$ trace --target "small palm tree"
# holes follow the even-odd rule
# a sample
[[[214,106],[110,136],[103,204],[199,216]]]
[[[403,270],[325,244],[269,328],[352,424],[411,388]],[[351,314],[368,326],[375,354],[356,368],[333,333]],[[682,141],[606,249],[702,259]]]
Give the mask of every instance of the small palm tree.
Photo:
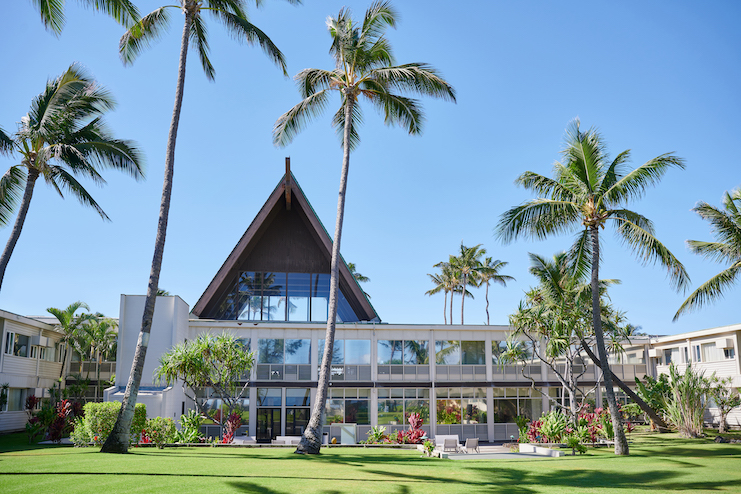
[[[371,281],[369,277],[365,276],[357,271],[356,265],[353,263],[346,263],[352,277],[359,283],[366,283]],[[366,298],[370,299],[371,297],[366,291],[362,291]]]
[[[615,454],[627,455],[629,451],[613,389],[612,374],[609,367],[602,328],[599,291],[600,231],[607,224],[613,224],[618,237],[636,253],[643,263],[658,261],[668,269],[670,277],[675,286],[680,289],[687,285],[689,278],[682,264],[654,235],[654,227],[649,219],[625,207],[629,202],[642,196],[648,186],[656,184],[670,168],[684,168],[683,160],[670,153],[661,155],[632,170],[626,168],[631,152],[625,150],[610,162],[600,135],[594,128],[583,133],[577,118],[567,129],[565,148],[562,152],[562,160],[554,165],[554,179],[528,171],[522,174],[515,182],[541,196],[507,211],[501,216],[496,232],[503,242],[508,243],[521,236],[542,239],[555,234],[577,231],[577,238],[569,254],[575,258],[574,264],[576,271],[591,268],[592,321],[598,354],[603,373],[607,399],[615,428]]]
[[[726,192],[722,201],[723,205],[722,209],[715,207],[704,202],[700,202],[693,210],[704,219],[710,222],[716,242],[708,242],[688,239],[687,243],[691,251],[712,260],[729,264],[728,268],[722,271],[696,289],[680,307],[674,317],[675,321],[683,314],[699,308],[722,297],[725,290],[737,282],[741,273],[741,188],[730,192]]]
[[[78,0],[78,3],[90,8],[101,11],[105,13],[124,26],[128,26],[139,19],[139,14],[134,4],[127,0]],[[38,10],[42,21],[45,27],[57,36],[62,32],[66,20],[64,12],[65,0],[31,0],[34,5]]]
[[[168,24],[170,9],[176,9],[184,13],[184,25],[181,40],[175,101],[168,137],[163,188],[153,257],[146,296],[141,328],[130,375],[117,421],[100,452],[117,453],[128,452],[128,438],[142,374],[153,317],[164,250],[174,172],[175,148],[184,93],[185,73],[189,42],[197,49],[201,65],[208,79],[213,81],[215,72],[210,60],[206,26],[202,12],[208,12],[218,21],[239,41],[259,44],[268,57],[286,73],[284,57],[266,34],[248,21],[244,0],[179,0],[178,5],[166,5],[153,11],[131,27],[121,38],[119,48],[124,64],[132,63],[142,50],[161,35]],[[298,4],[300,0],[286,0]]]
[[[82,204],[93,208],[105,220],[109,219],[103,210],[77,179],[81,177],[90,179],[98,185],[107,183],[100,173],[105,167],[125,172],[138,180],[143,178],[143,162],[139,152],[131,142],[114,138],[101,118],[116,105],[110,94],[96,83],[81,67],[73,64],[59,77],[47,82],[45,90],[32,101],[28,114],[22,118],[17,131],[10,136],[3,132],[0,139],[7,154],[20,156],[20,162],[12,166],[0,179],[0,225],[6,224],[18,208],[18,213],[8,241],[0,259],[0,289],[11,256],[20,236],[28,211],[37,179],[41,178],[63,197],[63,189],[77,197]]]
[[[513,281],[516,279],[508,275],[500,274],[500,271],[509,263],[498,260],[494,260],[490,257],[486,257],[478,271],[479,283],[486,286],[485,296],[486,304],[487,325],[490,325],[489,308],[489,301],[488,296],[489,286],[492,281],[506,287],[507,281]]]
[[[90,318],[87,314],[76,315],[76,312],[81,309],[91,310],[84,302],[78,301],[71,304],[66,309],[48,308],[47,312],[51,314],[57,319],[58,323],[55,328],[62,333],[62,337],[59,342],[64,345],[64,351],[61,364],[60,379],[63,378],[68,351],[68,348],[73,342],[81,330],[81,326]]]
[[[97,361],[96,370],[97,368],[96,379],[97,384],[96,391],[96,401],[98,398],[98,390],[102,389],[100,379],[100,370],[104,356],[109,352],[116,342],[117,338],[117,330],[118,324],[114,319],[108,318],[93,317],[84,324],[81,328],[90,342],[90,347]],[[100,397],[102,400],[102,393]]]
[[[467,247],[461,244],[459,256],[450,256],[450,262],[452,266],[458,273],[460,277],[460,287],[462,292],[467,290],[466,286],[478,287],[479,279],[479,272],[482,267],[481,257],[486,254],[486,250],[479,244],[472,247]],[[461,324],[464,325],[464,308],[465,296],[461,296]]]
[[[433,267],[438,267],[441,269],[441,273],[437,274],[427,274],[435,285],[434,288],[424,293],[427,295],[433,295],[442,291],[444,294],[444,306],[443,311],[444,319],[444,323],[448,325],[447,315],[448,305],[447,301],[448,293],[451,293],[451,303],[450,307],[451,315],[451,319],[450,323],[452,324],[452,295],[458,284],[458,278],[447,263],[437,264]]]
[[[331,260],[329,311],[325,347],[316,396],[316,404],[297,452],[317,454],[321,446],[320,422],[324,414],[336,320],[340,250],[350,153],[359,143],[358,126],[363,119],[359,100],[364,99],[383,112],[386,124],[400,124],[411,134],[419,134],[422,129],[423,116],[418,102],[402,93],[420,94],[455,101],[454,89],[429,65],[418,63],[395,65],[390,45],[384,34],[386,27],[395,27],[397,14],[388,2],[374,2],[366,13],[362,24],[355,23],[348,9],[342,8],[336,18],[328,17],[327,24],[332,40],[330,53],[334,58],[335,66],[334,70],[304,69],[296,77],[301,95],[304,99],[279,118],[275,125],[273,135],[275,145],[286,146],[309,120],[325,109],[330,94],[334,91],[340,94],[341,104],[331,122],[342,140],[343,160]]]

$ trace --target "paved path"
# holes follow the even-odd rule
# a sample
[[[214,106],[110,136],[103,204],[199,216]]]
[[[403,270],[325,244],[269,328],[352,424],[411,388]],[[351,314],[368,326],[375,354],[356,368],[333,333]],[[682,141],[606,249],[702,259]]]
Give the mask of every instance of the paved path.
[[[551,457],[542,455],[514,452],[508,446],[482,445],[479,447],[480,453],[448,453],[448,459],[455,460],[522,460],[545,459],[550,459]]]

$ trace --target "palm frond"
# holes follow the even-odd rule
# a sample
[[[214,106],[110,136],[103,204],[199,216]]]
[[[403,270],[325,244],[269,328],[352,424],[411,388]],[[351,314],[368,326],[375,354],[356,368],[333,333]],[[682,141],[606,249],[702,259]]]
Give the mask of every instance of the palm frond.
[[[521,186],[527,190],[533,191],[536,195],[548,197],[555,200],[574,202],[575,198],[574,192],[563,184],[550,178],[530,171],[526,171],[515,180],[515,184]]]
[[[64,4],[64,0],[32,0],[32,2],[39,11],[42,22],[46,29],[58,36],[62,31],[65,23]]]
[[[723,291],[735,284],[738,280],[741,273],[741,261],[737,261],[733,265],[714,276],[695,290],[680,307],[672,320],[675,321],[682,315],[694,311],[707,304],[715,301],[723,297]]]
[[[98,204],[79,182],[78,182],[74,176],[61,167],[52,165],[48,167],[49,173],[49,179],[57,191],[61,193],[63,188],[73,195],[77,197],[80,203],[84,205],[93,208],[105,221],[110,221],[110,219]]]
[[[690,282],[689,276],[681,262],[648,230],[644,228],[635,220],[643,217],[635,214],[631,215],[622,210],[622,214],[612,214],[611,219],[617,223],[616,231],[621,240],[633,250],[639,260],[645,264],[658,262],[666,268],[672,285],[678,290],[685,289]]]
[[[162,35],[169,25],[169,12],[167,9],[174,6],[163,6],[148,14],[128,29],[126,33],[122,36],[119,42],[119,55],[125,65],[131,64],[143,49],[147,48]]]
[[[499,222],[495,229],[495,234],[504,244],[509,243],[521,236],[528,238],[543,239],[549,235],[572,231],[579,223],[581,212],[577,205],[571,202],[553,200],[542,198],[529,201],[512,208],[501,215]]]
[[[627,167],[625,166],[630,160],[630,150],[625,150],[618,155],[611,163],[607,169],[599,188],[598,195],[602,196],[603,194],[619,180],[626,175]]]
[[[109,138],[101,136],[98,140],[89,140],[83,143],[75,144],[74,148],[92,162],[88,161],[88,167],[93,168],[97,166],[101,168],[109,168],[124,172],[136,180],[142,180],[144,177],[144,160],[140,151],[135,145],[133,141]]]
[[[565,147],[562,153],[564,166],[570,170],[588,190],[591,195],[595,193],[604,172],[605,147],[600,135],[595,128],[591,128],[585,132],[581,131],[579,118],[571,122],[567,128],[565,140]]]
[[[120,24],[126,27],[131,26],[139,20],[140,16],[139,12],[135,5],[130,0],[79,0],[77,1],[88,7],[104,12],[115,20]]]
[[[225,11],[219,10],[215,12],[224,25],[235,40],[252,44],[258,44],[271,61],[281,68],[284,74],[287,75],[285,59],[283,54],[266,34],[248,21],[245,17],[233,14]]]
[[[327,89],[315,93],[307,97],[284,114],[276,121],[273,131],[273,142],[276,146],[283,147],[290,143],[293,139],[304,127],[309,121],[319,115],[326,108],[327,102]]]
[[[605,190],[602,196],[602,201],[606,208],[619,204],[623,204],[639,198],[643,196],[647,187],[657,184],[669,169],[676,168],[685,169],[684,160],[671,153],[665,153],[645,163],[627,174]]]
[[[14,140],[0,127],[0,154],[8,155],[12,153],[14,144]]]
[[[421,133],[424,120],[424,114],[417,100],[389,93],[382,90],[378,91],[371,89],[367,89],[361,93],[370,99],[384,114],[384,120],[387,125],[397,124],[406,129],[409,134],[415,135]]]
[[[589,230],[585,228],[577,234],[574,242],[568,252],[569,263],[568,272],[574,279],[585,280],[591,271],[592,263],[592,249],[591,236]],[[600,259],[602,256],[602,252],[600,249]]]
[[[11,167],[0,179],[0,227],[7,225],[10,221],[17,205],[21,198],[26,184],[26,170],[21,166],[17,165]]]
[[[365,14],[361,32],[361,41],[370,40],[374,41],[378,38],[383,35],[387,27],[395,28],[398,16],[398,12],[394,9],[388,1],[375,1],[369,8]]]
[[[352,108],[352,112],[350,132],[350,138],[349,147],[352,152],[360,143],[360,137],[357,129],[363,121],[362,110],[360,106],[356,101]],[[342,98],[343,104],[333,117],[332,124],[336,133],[340,139],[340,144],[344,145],[345,106],[346,102],[346,98],[343,93]]]
[[[212,81],[214,80],[215,72],[208,56],[209,52],[208,35],[207,28],[201,16],[193,16],[192,22],[190,28],[190,32],[189,36],[191,45],[197,50],[202,67],[208,80]]]
[[[381,85],[388,88],[392,87],[398,90],[442,99],[456,102],[455,89],[430,65],[421,63],[411,63],[398,66],[375,68],[368,74],[367,78],[376,80]]]
[[[306,98],[314,94],[319,90],[332,88],[336,84],[339,79],[338,74],[334,71],[328,71],[320,69],[304,69],[295,76],[295,80],[302,98]]]
[[[686,243],[690,251],[715,262],[734,262],[741,259],[741,251],[736,247],[724,242],[709,242],[693,240],[687,240]]]

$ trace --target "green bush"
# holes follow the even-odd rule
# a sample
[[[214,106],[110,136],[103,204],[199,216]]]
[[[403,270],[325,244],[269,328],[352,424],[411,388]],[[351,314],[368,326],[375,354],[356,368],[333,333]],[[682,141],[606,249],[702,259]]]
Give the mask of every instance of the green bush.
[[[154,443],[159,449],[163,449],[165,444],[177,442],[178,436],[178,432],[172,418],[154,417],[154,418],[146,420],[145,431],[144,433],[149,442]]]
[[[200,433],[200,427],[203,421],[202,416],[195,410],[191,409],[185,414],[181,415],[180,422],[180,429],[177,441],[181,443],[197,443],[202,442],[203,438]]]
[[[84,415],[82,423],[75,422],[75,435],[72,439],[76,445],[86,444],[92,442],[96,445],[102,445],[105,441],[112,430],[117,418],[121,406],[121,402],[115,401],[114,402],[92,403],[94,402],[87,403],[84,407]],[[146,418],[146,406],[142,403],[136,403],[134,415],[130,431],[130,443],[135,444],[139,442],[140,435],[145,426]]]

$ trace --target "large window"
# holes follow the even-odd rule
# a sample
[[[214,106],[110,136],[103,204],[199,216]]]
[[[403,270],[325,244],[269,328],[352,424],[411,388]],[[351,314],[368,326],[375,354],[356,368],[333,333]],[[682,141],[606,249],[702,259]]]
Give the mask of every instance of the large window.
[[[371,352],[370,340],[336,340],[334,342],[331,369],[331,379],[336,380],[370,380],[371,374],[370,372]],[[318,361],[320,365],[323,357],[325,342],[324,338],[318,341]]]
[[[214,312],[214,318],[225,320],[282,321],[326,321],[328,317],[330,274],[264,272],[246,271],[239,274],[232,290],[225,295],[221,304]],[[350,306],[341,290],[339,294],[337,321],[342,322],[360,321]]]
[[[286,388],[286,435],[302,435],[308,424],[310,416],[310,389],[306,388]]]
[[[436,388],[436,402],[437,424],[483,424],[487,422],[486,390],[483,388]]]
[[[429,398],[430,390],[426,388],[417,389],[413,388],[378,388],[378,425],[404,425],[408,424],[408,418],[413,413],[419,413],[422,419],[424,424],[429,424]]]
[[[5,342],[4,353],[22,357],[28,357],[30,353],[29,344],[30,340],[29,336],[19,334],[12,332],[7,332]]]
[[[456,341],[444,340],[435,342],[436,375],[438,380],[453,380],[468,379],[483,380],[486,376],[485,341]]]
[[[377,340],[377,368],[379,379],[384,380],[394,380],[398,379],[413,380],[429,380],[429,342],[413,340]]]
[[[734,348],[718,348],[715,342],[712,343],[701,344],[703,362],[712,362],[733,359],[735,356],[735,352]]]
[[[493,414],[494,422],[499,423],[510,423],[514,422],[515,417],[519,415],[527,417],[532,420],[540,417],[543,411],[542,406],[542,396],[539,392],[529,388],[493,388]]]
[[[326,425],[337,423],[353,423],[361,425],[370,425],[370,420],[369,407],[370,389],[339,388],[329,389],[330,395],[327,401],[326,410]]]
[[[256,373],[258,380],[309,380],[311,371],[310,362],[310,339],[259,339],[258,344]]]

